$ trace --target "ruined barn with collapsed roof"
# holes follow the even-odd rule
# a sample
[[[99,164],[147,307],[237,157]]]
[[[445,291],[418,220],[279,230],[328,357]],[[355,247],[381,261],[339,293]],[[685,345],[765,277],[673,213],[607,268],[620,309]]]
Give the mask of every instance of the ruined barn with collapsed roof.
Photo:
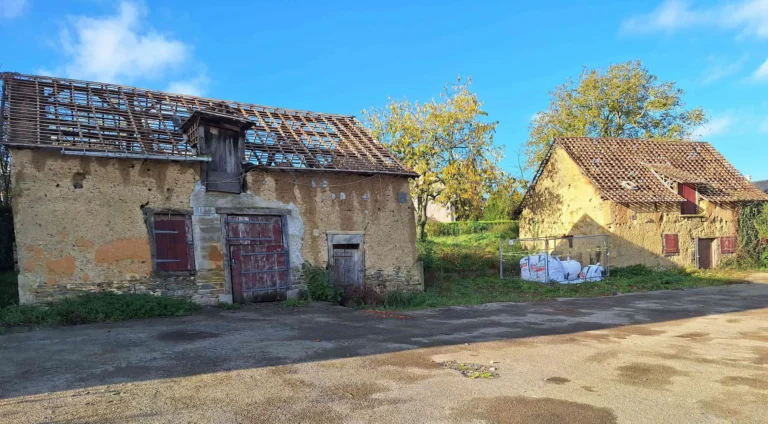
[[[41,302],[73,294],[103,290],[189,297],[201,303],[257,301],[284,298],[302,286],[302,263],[331,267],[334,284],[346,289],[423,290],[423,278],[415,244],[414,212],[409,192],[409,178],[415,177],[352,116],[307,112],[173,94],[111,84],[7,73],[3,74],[1,141],[12,152],[13,209],[19,268],[19,290],[22,303]]]

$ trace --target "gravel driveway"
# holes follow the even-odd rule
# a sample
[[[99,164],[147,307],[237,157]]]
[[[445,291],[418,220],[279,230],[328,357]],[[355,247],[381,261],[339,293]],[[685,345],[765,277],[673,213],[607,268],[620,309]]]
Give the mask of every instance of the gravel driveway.
[[[385,313],[355,310],[323,304],[291,309],[266,304],[231,312],[212,308],[190,317],[142,320],[121,323],[15,331],[0,337],[0,422],[18,423],[187,422],[210,423],[384,422],[599,423],[664,423],[767,422],[768,410],[768,284],[743,284],[734,286],[521,304],[494,304],[404,313]],[[467,378],[461,372],[444,366],[446,362],[489,371],[478,378]]]

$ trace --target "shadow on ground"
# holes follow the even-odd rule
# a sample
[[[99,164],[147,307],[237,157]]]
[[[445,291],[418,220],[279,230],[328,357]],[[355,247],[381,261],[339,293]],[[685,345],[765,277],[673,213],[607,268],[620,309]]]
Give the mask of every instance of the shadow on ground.
[[[768,284],[739,284],[730,286],[625,295],[599,298],[554,300],[529,304],[492,304],[393,314],[349,309],[325,304],[285,309],[271,303],[236,311],[208,309],[191,317],[139,320],[122,323],[50,328],[14,332],[0,337],[0,399],[137,381],[171,378],[218,372],[394,352],[420,348],[571,333],[637,324],[661,322],[768,307]]]

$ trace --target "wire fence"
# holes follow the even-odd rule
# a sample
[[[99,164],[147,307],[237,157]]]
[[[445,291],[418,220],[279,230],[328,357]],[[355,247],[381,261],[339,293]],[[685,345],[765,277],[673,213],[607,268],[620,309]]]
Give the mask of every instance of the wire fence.
[[[609,235],[596,235],[592,236],[575,236],[532,238],[502,239],[499,248],[499,278],[522,278],[529,279],[525,272],[535,272],[538,280],[544,282],[559,281],[561,277],[566,280],[577,280],[573,273],[580,274],[591,266],[601,266],[605,276],[610,276],[611,248]],[[535,264],[531,263],[531,257],[535,259]],[[563,263],[566,269],[562,271]],[[581,280],[586,278],[581,274]]]

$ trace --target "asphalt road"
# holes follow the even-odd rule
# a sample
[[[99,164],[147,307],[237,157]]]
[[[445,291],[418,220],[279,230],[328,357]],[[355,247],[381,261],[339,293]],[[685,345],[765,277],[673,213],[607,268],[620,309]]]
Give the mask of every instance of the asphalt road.
[[[0,423],[192,422],[207,423],[485,422],[494,423],[671,423],[768,422],[768,284],[745,284],[725,287],[522,304],[495,304],[395,314],[375,313],[322,304],[290,310],[267,304],[236,311],[210,309],[189,317],[19,331],[0,336]],[[449,361],[482,365],[498,377],[470,379],[442,364]]]

